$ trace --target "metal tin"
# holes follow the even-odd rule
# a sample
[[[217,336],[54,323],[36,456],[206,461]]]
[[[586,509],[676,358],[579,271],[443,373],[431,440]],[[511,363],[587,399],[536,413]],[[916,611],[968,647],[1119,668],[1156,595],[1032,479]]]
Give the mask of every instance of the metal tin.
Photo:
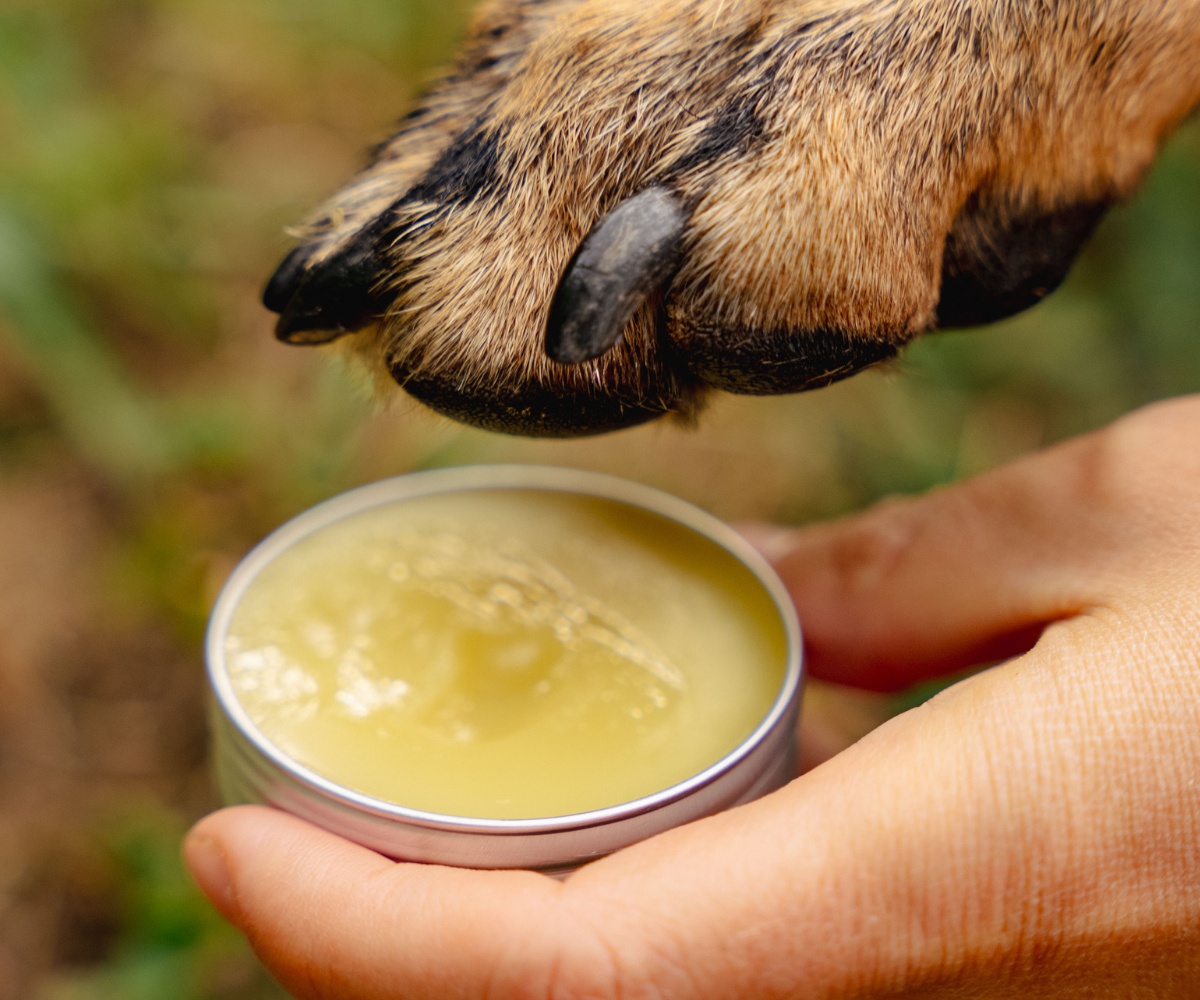
[[[671,495],[613,477],[560,468],[500,465],[456,468],[396,477],[342,494],[289,521],[259,544],[232,573],[213,610],[206,641],[208,672],[214,696],[213,719],[214,758],[219,788],[227,804],[262,803],[275,806],[392,858],[475,868],[522,868],[560,874],[659,832],[752,800],[785,785],[795,774],[795,729],[803,686],[800,628],[787,592],[767,562],[735,531],[707,513]],[[261,569],[297,541],[341,519],[380,505],[436,494],[491,489],[513,489],[581,494],[623,503],[662,516],[719,545],[751,570],[776,605],[787,636],[785,677],[772,707],[747,739],[724,758],[685,781],[640,799],[592,812],[529,820],[496,820],[433,814],[379,800],[339,786],[292,760],[257,730],[235,695],[225,664],[225,638],[233,611],[245,590]]]

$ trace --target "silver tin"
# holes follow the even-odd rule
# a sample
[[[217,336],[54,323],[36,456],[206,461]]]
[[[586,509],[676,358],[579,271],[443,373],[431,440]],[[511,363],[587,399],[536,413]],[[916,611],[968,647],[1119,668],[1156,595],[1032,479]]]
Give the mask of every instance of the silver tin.
[[[235,569],[216,602],[205,641],[208,671],[213,693],[213,751],[218,784],[226,804],[267,803],[392,858],[473,868],[520,868],[560,874],[665,830],[750,801],[785,785],[795,773],[795,735],[803,684],[800,630],[792,603],[772,568],[739,534],[709,514],[673,496],[617,478],[562,468],[498,465],[423,472],[386,480],[342,494],[296,517],[267,537]],[[722,546],[752,571],[774,601],[787,633],[787,663],[784,680],[773,706],[752,734],[725,758],[687,780],[637,800],[592,812],[530,820],[477,819],[422,812],[373,798],[339,786],[290,759],[258,731],[236,697],[226,669],[225,638],[234,608],[259,570],[302,538],[344,517],[378,506],[421,496],[483,489],[518,489],[583,494],[628,504],[663,516]]]

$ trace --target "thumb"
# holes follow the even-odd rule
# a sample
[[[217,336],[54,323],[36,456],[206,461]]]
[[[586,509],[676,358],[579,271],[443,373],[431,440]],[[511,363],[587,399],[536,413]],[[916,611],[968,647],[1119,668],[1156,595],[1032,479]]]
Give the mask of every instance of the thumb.
[[[405,997],[414,1000],[516,994],[518,983],[537,995],[538,984],[560,966],[559,950],[582,956],[585,965],[589,939],[568,911],[560,883],[530,872],[462,870],[428,865],[396,863],[284,813],[263,807],[247,806],[222,810],[200,821],[184,843],[185,860],[203,891],[232,923],[244,932],[261,960],[292,994],[300,998],[335,997],[344,1000]]]

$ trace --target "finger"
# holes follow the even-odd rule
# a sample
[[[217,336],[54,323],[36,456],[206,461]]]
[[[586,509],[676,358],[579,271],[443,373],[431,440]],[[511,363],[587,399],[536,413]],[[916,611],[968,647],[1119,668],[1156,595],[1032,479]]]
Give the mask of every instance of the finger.
[[[800,531],[758,530],[755,537],[779,572],[799,609],[812,676],[871,689],[890,690],[969,666],[1014,655],[1029,648],[1047,623],[1073,616],[1082,609],[1111,604],[1133,577],[1132,562],[1159,559],[1174,535],[1148,524],[1147,510],[1171,489],[1141,455],[1163,450],[1162,434],[1149,432],[1164,415],[1148,411],[1104,431],[1068,443],[971,480],[915,498],[886,501],[864,514]],[[1177,462],[1161,461],[1178,475]]]
[[[1054,520],[1036,496],[1039,484],[1026,467],[983,481],[942,489],[918,498],[888,500],[864,514],[795,534],[774,563],[795,603],[802,622],[809,670],[814,677],[875,690],[895,690],[975,664],[1016,654],[1033,644],[1045,623],[1074,615],[1088,602],[1071,568],[1079,549],[1049,529]],[[1029,522],[1045,517],[1043,525]]]
[[[483,996],[490,988],[500,996],[517,981],[533,989],[555,967],[555,951],[568,934],[576,952],[586,948],[587,938],[560,903],[561,884],[529,872],[484,872],[393,862],[281,812],[260,807],[240,807],[221,811],[200,822],[188,836],[184,854],[199,884],[227,918],[243,931],[268,969],[296,996],[346,999],[403,997],[408,1000]]]

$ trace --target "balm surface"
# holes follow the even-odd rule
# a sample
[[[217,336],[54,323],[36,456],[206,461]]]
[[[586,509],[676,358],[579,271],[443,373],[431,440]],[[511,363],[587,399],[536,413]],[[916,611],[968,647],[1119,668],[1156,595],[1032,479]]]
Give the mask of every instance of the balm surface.
[[[226,638],[225,663],[236,697],[261,735],[298,763],[341,786],[414,810],[481,819],[529,819],[566,815],[614,806],[665,789],[713,765],[739,745],[761,723],[779,693],[786,669],[786,633],[770,595],[752,572],[717,543],[669,519],[614,500],[543,490],[483,489],[394,501],[344,518],[305,537],[274,558],[248,584],[233,612]]]

